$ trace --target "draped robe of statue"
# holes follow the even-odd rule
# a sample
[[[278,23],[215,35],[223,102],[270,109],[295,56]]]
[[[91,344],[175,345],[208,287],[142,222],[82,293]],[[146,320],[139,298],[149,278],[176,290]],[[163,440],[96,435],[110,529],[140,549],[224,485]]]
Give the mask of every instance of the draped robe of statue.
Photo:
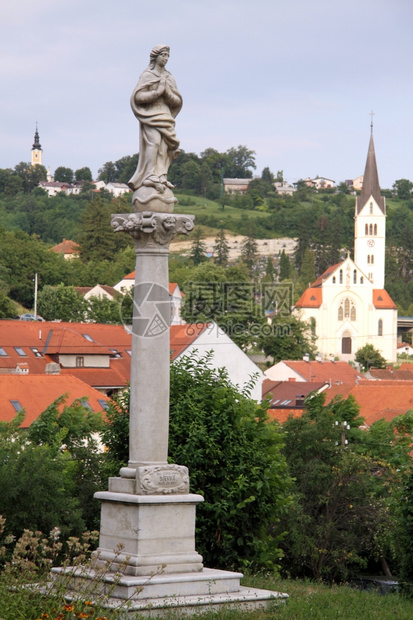
[[[155,187],[159,193],[164,191],[165,187],[173,187],[167,180],[167,173],[171,162],[178,154],[179,143],[175,130],[175,118],[182,108],[182,98],[171,73],[165,69],[162,75],[167,79],[164,93],[159,97],[156,92],[162,76],[149,66],[142,74],[131,96],[131,106],[134,114],[140,123],[140,137],[139,162],[136,170],[128,184],[132,190],[137,190],[143,185]]]

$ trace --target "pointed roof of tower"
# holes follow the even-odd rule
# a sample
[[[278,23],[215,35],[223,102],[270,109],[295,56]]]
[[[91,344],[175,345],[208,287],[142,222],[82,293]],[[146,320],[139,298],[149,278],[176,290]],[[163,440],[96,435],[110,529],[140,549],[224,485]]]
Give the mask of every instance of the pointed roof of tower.
[[[37,124],[36,122],[36,129],[34,139],[34,143],[32,149],[33,150],[42,150],[41,147],[39,140],[39,136]]]
[[[357,207],[356,211],[358,215],[370,198],[372,196],[384,214],[385,212],[385,199],[381,195],[378,174],[376,160],[373,137],[373,124],[371,124],[371,133],[365,169],[362,189],[359,197],[357,197]]]

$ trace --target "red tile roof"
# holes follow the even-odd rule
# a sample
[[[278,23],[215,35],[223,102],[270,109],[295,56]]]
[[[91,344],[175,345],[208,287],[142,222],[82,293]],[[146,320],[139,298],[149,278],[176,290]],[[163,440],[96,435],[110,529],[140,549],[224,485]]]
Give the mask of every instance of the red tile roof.
[[[71,326],[60,327],[58,323],[54,328],[50,329],[44,346],[43,353],[50,355],[57,354],[64,355],[111,355],[110,349],[102,346],[94,341],[89,334],[89,325],[83,325],[83,333],[80,333]]]
[[[70,254],[78,254],[80,249],[80,245],[75,242],[70,240],[66,240],[65,237],[62,242],[58,244],[51,248],[51,250],[57,253]]]
[[[55,400],[61,396],[67,394],[66,405],[71,405],[75,400],[85,398],[94,412],[102,412],[104,408],[99,400],[109,402],[108,398],[76,377],[68,375],[0,375],[0,421],[10,422],[16,416],[16,410],[11,401],[16,401],[25,410],[26,414],[22,427],[26,428]],[[63,404],[60,409],[64,408]]]
[[[319,287],[322,285],[326,278],[330,276],[339,266],[343,264],[344,261],[342,261],[338,263],[329,267],[318,277],[314,283],[312,283],[311,287]]]
[[[91,386],[104,387],[125,387],[130,379],[132,336],[122,325],[98,324],[94,323],[34,322],[7,320],[1,320],[0,325],[0,346],[4,349],[6,356],[0,355],[0,374],[9,373],[23,362],[27,362],[30,374],[45,374],[47,364],[56,361],[58,355],[98,355],[109,356],[110,368],[85,367],[81,368],[65,368],[60,371],[65,376],[71,375],[81,378]],[[207,328],[207,324],[171,325],[170,332],[170,344],[173,361]],[[17,354],[16,348],[20,347],[22,355]]]
[[[383,289],[373,289],[373,303],[376,308],[383,309],[397,309],[396,305],[388,293]]]
[[[403,369],[389,369],[370,369],[369,372],[372,377],[377,380],[382,381],[384,380],[411,381],[413,380],[413,370]]]
[[[368,426],[374,422],[382,418],[390,420],[399,415],[406,413],[408,410],[413,409],[413,381],[408,382],[406,381],[363,381],[358,385],[354,385],[342,396],[353,395],[360,407],[360,414],[365,420]],[[330,402],[333,397],[342,391],[343,386],[333,386],[335,387],[326,391],[326,403]]]
[[[286,407],[291,408],[296,407],[304,408],[302,401],[298,405],[296,401],[298,397],[301,400],[308,396],[311,393],[315,391],[319,392],[328,385],[326,382],[312,382],[286,381],[274,382],[266,379],[263,384],[263,397],[271,397],[271,408],[275,408]]]
[[[294,306],[297,308],[303,307],[310,308],[317,308],[321,306],[322,302],[322,289],[320,288],[308,287],[304,292]]]
[[[173,325],[170,328],[170,335],[172,360],[176,359],[179,355],[203,333],[208,328],[208,324],[201,324],[195,324]]]
[[[329,382],[333,385],[336,383],[346,383],[353,384],[362,377],[356,369],[346,362],[341,362],[321,361],[323,362],[311,361],[307,362],[299,360],[285,360],[282,362],[300,375],[304,381],[316,381]]]

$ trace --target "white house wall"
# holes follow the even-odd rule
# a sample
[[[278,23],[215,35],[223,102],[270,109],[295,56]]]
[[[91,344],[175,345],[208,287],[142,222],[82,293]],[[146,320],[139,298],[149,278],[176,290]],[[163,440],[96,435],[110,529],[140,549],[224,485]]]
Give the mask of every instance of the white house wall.
[[[217,369],[222,367],[226,368],[231,382],[243,388],[253,374],[258,374],[257,381],[251,395],[254,400],[260,402],[262,398],[262,383],[265,377],[261,370],[250,359],[215,323],[211,323],[191,345],[187,347],[177,359],[182,356],[189,356],[196,350],[200,356],[204,356],[208,352],[213,350],[214,354],[211,361],[213,368]]]

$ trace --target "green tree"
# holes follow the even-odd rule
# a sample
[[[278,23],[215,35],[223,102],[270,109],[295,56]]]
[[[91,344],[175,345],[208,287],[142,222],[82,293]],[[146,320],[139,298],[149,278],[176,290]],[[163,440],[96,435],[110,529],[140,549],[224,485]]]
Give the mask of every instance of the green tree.
[[[103,181],[106,183],[112,182],[118,180],[119,172],[116,166],[113,162],[109,161],[104,164],[98,171],[98,179]]]
[[[410,467],[406,472],[403,482],[402,488],[400,490],[397,514],[398,520],[398,530],[397,530],[400,553],[400,571],[398,576],[401,591],[404,596],[411,599],[413,598],[413,506],[413,469]]]
[[[243,241],[241,245],[241,259],[245,264],[251,273],[257,265],[258,259],[258,245],[256,240],[251,229],[249,234]]]
[[[91,171],[89,167],[83,167],[81,168],[76,170],[75,173],[75,180],[78,181],[85,181],[92,182],[93,179]]]
[[[275,178],[269,167],[265,167],[262,172],[261,175],[261,179],[266,183],[270,185],[271,185],[275,182]]]
[[[226,151],[227,161],[225,165],[225,174],[231,178],[252,178],[252,173],[251,168],[256,170],[255,155],[256,155],[255,151],[248,149],[246,146],[240,145],[236,148],[232,147]]]
[[[199,190],[200,186],[200,167],[194,160],[190,160],[182,165],[181,172],[181,187],[185,189],[194,190]]]
[[[70,322],[81,322],[85,320],[86,304],[84,298],[77,293],[74,287],[61,284],[56,287],[46,286],[41,290],[38,296],[38,313],[46,320],[60,320]]]
[[[206,253],[207,250],[205,242],[203,240],[203,234],[201,228],[196,228],[193,234],[193,240],[189,255],[195,265],[198,265],[202,262],[207,260]]]
[[[62,166],[58,167],[57,167],[54,174],[54,178],[56,182],[68,183],[72,183],[74,178],[74,173],[72,169],[67,167]]]
[[[356,351],[355,356],[355,361],[359,363],[367,370],[371,368],[386,368],[386,361],[377,349],[371,344],[367,344],[362,347]]]
[[[224,230],[221,228],[215,239],[214,250],[214,262],[218,265],[223,266],[227,266],[229,257],[229,249],[230,251],[228,240],[227,242]]]
[[[368,557],[374,557],[374,550],[380,547],[380,537],[389,524],[388,504],[382,492],[386,488],[380,479],[386,467],[365,455],[358,453],[357,448],[362,432],[359,428],[361,421],[358,415],[358,407],[352,396],[345,400],[337,398],[325,406],[325,395],[319,394],[306,399],[307,411],[299,418],[290,417],[283,425],[283,430],[286,434],[285,451],[290,473],[295,480],[296,500],[286,518],[289,525],[289,531],[282,544],[285,553],[284,570],[296,577],[310,576],[316,579],[339,580],[345,579],[354,571],[367,566]]]
[[[412,198],[413,183],[407,179],[400,179],[395,181],[393,185],[393,191],[396,196],[400,199],[405,200]]]
[[[290,262],[289,257],[285,252],[285,250],[282,250],[280,257],[279,266],[279,277],[280,281],[282,281],[290,278],[291,272],[291,266]]]
[[[110,224],[111,218],[110,208],[99,196],[95,196],[89,204],[81,217],[81,229],[79,234],[80,250],[81,259],[85,262],[94,260],[99,261],[107,259],[111,260],[117,248],[118,242],[122,236],[118,233],[117,237]]]
[[[272,356],[274,363],[283,360],[296,359],[302,359],[304,355],[308,353],[312,359],[316,351],[315,338],[308,324],[291,315],[287,316],[276,315],[272,320],[270,329],[265,331],[258,341],[266,356]]]

